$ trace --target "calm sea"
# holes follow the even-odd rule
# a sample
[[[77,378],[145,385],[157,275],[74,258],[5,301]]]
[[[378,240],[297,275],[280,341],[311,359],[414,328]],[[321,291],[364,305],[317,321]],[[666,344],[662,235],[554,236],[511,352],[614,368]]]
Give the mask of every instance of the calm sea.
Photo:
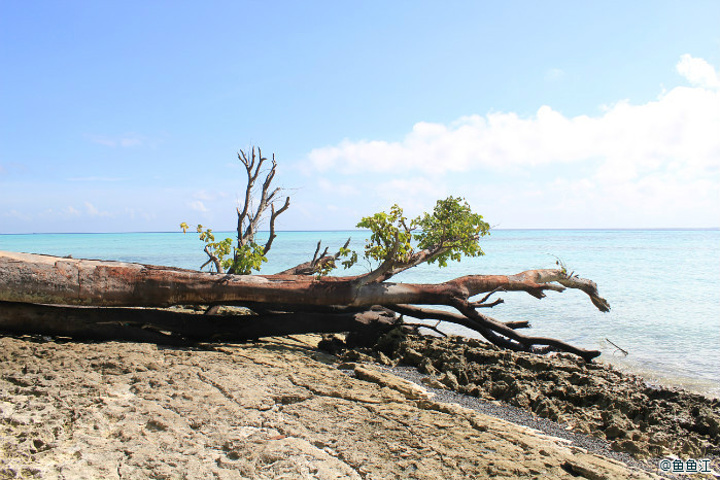
[[[572,290],[561,294],[549,292],[547,298],[539,301],[526,294],[508,293],[502,295],[506,303],[494,308],[491,315],[500,320],[531,320],[533,335],[555,337],[580,346],[603,350],[601,359],[643,375],[650,381],[680,386],[714,396],[720,396],[720,230],[496,230],[482,242],[486,256],[455,263],[444,270],[422,265],[395,278],[398,282],[438,282],[468,274],[510,274],[533,268],[553,268],[557,257],[578,275],[597,281],[602,296],[611,302],[612,311],[604,314],[595,310],[584,294]],[[75,257],[119,260],[197,269],[206,259],[196,234],[168,233],[124,233],[120,234],[56,234],[0,235],[0,250],[69,255]],[[344,232],[279,232],[262,273],[273,273],[310,259],[319,239],[334,252],[349,236],[355,249],[360,249],[367,235],[361,231]],[[444,329],[451,333],[472,335],[461,327],[448,326]],[[625,358],[608,340],[630,353]],[[368,265],[357,265],[354,274],[366,269]]]

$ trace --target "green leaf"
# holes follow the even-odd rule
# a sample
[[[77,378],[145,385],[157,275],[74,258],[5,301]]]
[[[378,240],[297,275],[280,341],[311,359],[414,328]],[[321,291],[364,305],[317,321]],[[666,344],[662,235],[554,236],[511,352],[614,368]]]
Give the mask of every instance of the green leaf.
[[[484,254],[479,243],[480,238],[489,234],[489,224],[483,221],[483,217],[475,213],[463,198],[451,196],[437,202],[432,213],[426,213],[412,220],[409,224],[401,209],[397,204],[392,206],[389,213],[381,212],[364,218],[357,224],[357,228],[365,228],[371,230],[371,236],[366,242],[364,255],[367,259],[380,262],[390,260],[397,265],[409,262],[416,250],[441,248],[442,252],[429,260],[429,263],[436,263],[440,267],[446,267],[449,261],[460,261],[463,256],[476,257]]]

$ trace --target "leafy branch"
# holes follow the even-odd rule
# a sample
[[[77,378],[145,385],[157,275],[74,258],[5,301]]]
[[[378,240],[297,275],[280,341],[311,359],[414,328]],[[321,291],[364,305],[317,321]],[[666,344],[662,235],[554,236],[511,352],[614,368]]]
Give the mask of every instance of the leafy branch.
[[[417,217],[409,221],[404,215],[403,210],[397,205],[392,206],[389,213],[382,212],[362,218],[356,227],[369,229],[371,234],[365,245],[364,258],[382,263],[379,267],[367,275],[366,282],[382,281],[402,271],[423,263],[436,263],[440,267],[446,267],[449,261],[460,261],[463,256],[474,257],[484,255],[479,243],[480,238],[489,234],[490,226],[484,221],[482,216],[473,212],[471,208],[463,198],[451,196],[437,202],[432,212]],[[358,262],[358,253],[345,248],[340,255],[348,258],[341,263],[346,269]]]
[[[264,251],[264,247],[254,242],[249,242],[239,247],[233,246],[234,240],[229,237],[217,242],[211,228],[204,229],[203,225],[199,224],[196,229],[200,240],[206,243],[204,249],[209,258],[200,268],[201,270],[207,266],[212,265],[218,273],[231,272],[241,275],[251,274],[253,270],[259,271],[262,263],[267,261]],[[185,234],[189,228],[188,223],[183,222],[179,225]]]

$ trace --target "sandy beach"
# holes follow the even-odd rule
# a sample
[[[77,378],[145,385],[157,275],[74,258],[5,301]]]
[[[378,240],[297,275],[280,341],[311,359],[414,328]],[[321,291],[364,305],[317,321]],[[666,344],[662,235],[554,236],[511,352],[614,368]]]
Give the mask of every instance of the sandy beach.
[[[455,403],[437,388],[426,389],[397,375],[409,368],[390,369],[368,363],[361,351],[347,351],[338,357],[316,349],[320,336],[270,338],[243,345],[217,345],[194,349],[170,348],[148,344],[108,342],[84,343],[43,337],[0,337],[0,429],[1,435],[0,478],[324,478],[656,478],[655,472],[639,469],[643,462],[603,453],[601,448],[532,428]],[[426,383],[447,381],[448,376],[426,376]]]

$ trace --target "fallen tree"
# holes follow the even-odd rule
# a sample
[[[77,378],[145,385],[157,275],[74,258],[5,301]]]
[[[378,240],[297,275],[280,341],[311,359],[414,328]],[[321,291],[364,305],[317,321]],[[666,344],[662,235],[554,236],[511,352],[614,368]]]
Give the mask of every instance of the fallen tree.
[[[93,325],[104,326],[110,338],[118,334],[107,326],[139,327],[146,332],[155,332],[170,339],[184,336],[195,341],[219,338],[236,340],[285,333],[350,331],[354,329],[352,322],[370,321],[365,313],[371,307],[379,305],[398,313],[453,322],[475,330],[493,343],[515,350],[534,351],[558,350],[574,353],[588,360],[597,356],[599,352],[580,349],[558,340],[521,335],[512,327],[478,312],[490,297],[474,302],[470,298],[483,293],[520,290],[541,299],[547,290],[560,292],[567,288],[578,289],[586,293],[599,309],[607,310],[607,302],[598,295],[596,285],[588,280],[569,276],[561,269],[528,271],[513,275],[470,275],[439,284],[415,284],[367,281],[367,276],[341,277],[321,277],[301,275],[231,275],[139,264],[66,258],[43,255],[0,252],[0,302],[0,328],[20,332],[34,321],[33,332],[43,334],[42,324],[50,326],[52,307],[39,307],[47,304],[104,307],[167,307],[175,305],[262,305],[267,312],[239,318],[241,322],[253,322],[252,331],[243,331],[240,324],[215,315],[196,316],[173,312],[86,308],[56,310],[64,319],[64,327],[57,323],[44,333],[79,335]],[[446,305],[455,308],[459,313],[417,308],[411,305]],[[332,313],[322,307],[344,306],[347,311]],[[96,334],[102,338],[102,328]]]
[[[250,208],[252,193],[266,159],[253,149],[250,155],[238,155],[248,174],[244,208],[238,208],[237,245],[230,239],[216,241],[210,229],[197,228],[214,272],[204,272],[168,267],[7,252],[0,252],[0,329],[20,333],[37,333],[90,338],[139,340],[176,344],[205,341],[233,341],[281,334],[350,332],[376,334],[396,325],[408,325],[404,317],[452,322],[469,328],[496,345],[513,350],[534,352],[565,351],[590,360],[601,352],[579,348],[556,339],[524,335],[517,330],[528,326],[527,322],[501,322],[479,311],[503,302],[491,298],[501,292],[525,292],[539,299],[548,291],[581,290],[600,311],[609,311],[609,304],[599,295],[595,283],[568,273],[566,268],[531,270],[512,275],[469,275],[438,284],[390,283],[394,275],[424,263],[436,263],[441,267],[464,256],[482,256],[479,240],[490,228],[460,197],[438,201],[434,211],[409,221],[398,206],[364,219],[357,225],[372,232],[362,254],[350,250],[347,243],[331,256],[318,244],[312,260],[275,275],[249,275],[250,271],[259,269],[275,238],[275,219],[289,207],[289,197],[278,210],[272,203],[280,189],[271,189],[276,166],[275,159],[262,184],[257,209]],[[362,275],[337,277],[328,275],[340,260],[345,267],[353,266],[361,256],[377,265]],[[262,213],[270,209],[270,236],[264,247],[254,241]],[[150,308],[203,304],[210,307],[206,316]],[[223,316],[215,315],[220,305],[245,306],[249,315]],[[452,307],[453,311],[437,310],[429,305]]]

